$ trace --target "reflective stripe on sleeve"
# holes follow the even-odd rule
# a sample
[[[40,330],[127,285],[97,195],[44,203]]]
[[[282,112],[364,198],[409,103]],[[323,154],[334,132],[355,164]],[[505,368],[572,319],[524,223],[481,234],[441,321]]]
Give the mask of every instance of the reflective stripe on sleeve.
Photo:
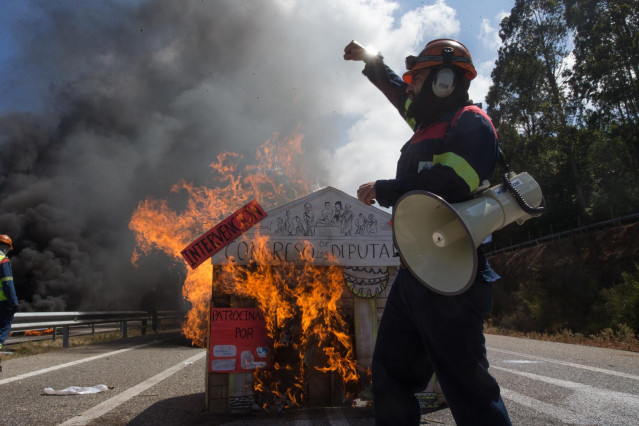
[[[415,118],[411,118],[405,117],[406,122],[412,130],[416,130],[415,129],[417,125]],[[404,106],[404,114],[405,114],[412,102],[410,98],[407,98],[407,99]]]
[[[471,167],[465,159],[451,152],[446,153],[433,156],[433,165],[440,165],[449,167],[453,169],[457,175],[461,177],[466,182],[471,192],[478,187],[480,182],[479,177],[475,170]]]

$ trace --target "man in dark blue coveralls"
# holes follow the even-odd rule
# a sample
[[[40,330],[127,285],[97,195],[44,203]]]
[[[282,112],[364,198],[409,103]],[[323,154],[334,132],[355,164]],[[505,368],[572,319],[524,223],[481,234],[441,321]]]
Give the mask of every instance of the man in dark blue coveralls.
[[[378,425],[417,425],[420,421],[420,405],[414,394],[423,390],[435,372],[457,425],[510,425],[510,420],[495,379],[489,375],[482,321],[492,308],[492,283],[500,277],[490,268],[480,247],[478,251],[478,273],[472,286],[462,294],[452,296],[435,293],[418,281],[407,268],[401,267],[388,297],[378,332],[372,366],[375,413]],[[414,130],[412,138],[402,147],[395,178],[366,183],[358,188],[358,199],[368,205],[377,201],[382,207],[392,207],[404,193],[414,190],[430,191],[453,203],[468,199],[484,180],[489,180],[494,173],[498,158],[497,135],[489,117],[480,109],[469,102],[468,89],[471,81],[477,74],[467,48],[457,40],[440,39],[429,42],[419,56],[406,57],[407,70],[401,79],[385,64],[381,55],[368,52],[355,40],[345,47],[344,59],[365,61],[363,73],[382,92]]]

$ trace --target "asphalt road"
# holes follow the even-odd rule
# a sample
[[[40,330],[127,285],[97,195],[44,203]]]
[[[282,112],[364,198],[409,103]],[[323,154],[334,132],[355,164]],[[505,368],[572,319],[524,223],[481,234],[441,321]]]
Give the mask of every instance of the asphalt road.
[[[374,425],[371,408],[333,407],[291,410],[283,414],[257,413],[241,416],[211,414],[204,411],[205,350],[191,346],[175,333],[135,337],[128,340],[75,348],[34,356],[3,360],[4,373],[0,373],[0,425],[223,425],[308,425],[353,426]],[[635,425],[639,423],[639,353],[487,335],[487,344],[492,373],[500,383],[505,402],[514,425],[564,425],[568,424]],[[73,386],[92,387],[100,384],[108,385],[109,390],[97,394],[56,396],[44,394],[44,387],[59,390]],[[454,424],[450,411],[444,408],[424,413],[421,424]]]

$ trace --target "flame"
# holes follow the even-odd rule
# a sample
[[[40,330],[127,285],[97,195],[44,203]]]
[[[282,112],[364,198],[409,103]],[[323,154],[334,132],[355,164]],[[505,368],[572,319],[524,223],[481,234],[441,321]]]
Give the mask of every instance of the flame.
[[[51,328],[47,328],[49,329],[41,330],[27,330],[24,332],[24,336],[36,336],[49,335],[53,333],[53,329]]]
[[[345,389],[355,387],[358,380],[352,345],[347,326],[340,312],[339,301],[344,288],[342,270],[339,266],[320,267],[314,265],[310,253],[301,265],[288,264],[274,259],[266,248],[267,237],[258,235],[253,244],[255,248],[255,260],[250,266],[226,265],[221,268],[220,278],[214,282],[216,292],[252,298],[264,312],[268,334],[275,342],[275,359],[281,358],[272,371],[256,370],[254,387],[260,392],[272,395],[273,404],[286,405],[303,403],[309,366],[320,372],[341,376]],[[141,255],[160,250],[179,264],[185,264],[180,252],[188,244],[254,198],[266,209],[294,200],[310,192],[311,187],[303,176],[301,140],[304,136],[297,134],[287,140],[282,140],[276,135],[258,148],[255,163],[241,166],[243,158],[239,154],[226,152],[219,155],[211,165],[215,178],[210,187],[197,187],[183,180],[174,185],[172,192],[186,192],[188,196],[187,206],[181,211],[172,210],[167,201],[148,198],[139,204],[130,221],[130,229],[135,233],[136,245],[131,261],[135,264]],[[187,267],[183,295],[192,305],[182,329],[183,334],[201,348],[206,346],[213,274],[212,265],[206,262],[194,270]],[[309,353],[322,353],[320,365],[310,365]],[[353,393],[346,390],[346,396],[351,397]]]
[[[285,396],[295,405],[302,405],[306,392],[305,385],[310,367],[324,373],[334,373],[341,378],[345,386],[347,400],[353,397],[359,381],[351,338],[344,330],[349,329],[341,313],[339,304],[344,288],[342,268],[338,266],[315,266],[311,253],[301,253],[302,261],[295,265],[277,259],[267,248],[268,237],[258,236],[253,238],[255,263],[247,267],[230,264],[222,267],[221,290],[254,299],[265,314],[268,335],[275,341],[275,357],[283,353],[287,364],[278,366],[271,372],[262,370],[256,373],[256,390],[281,397]],[[287,358],[285,353],[296,354]]]
[[[279,141],[278,134],[258,148],[257,163],[241,167],[242,156],[236,153],[225,152],[218,155],[217,160],[209,165],[215,173],[211,187],[197,187],[182,179],[170,189],[175,193],[186,192],[188,199],[186,207],[179,212],[170,208],[168,201],[149,198],[139,203],[130,220],[129,227],[135,234],[136,247],[131,260],[135,265],[140,256],[159,249],[179,264],[185,264],[180,253],[189,243],[252,199],[256,199],[265,208],[308,194],[309,189],[299,167],[293,167],[302,155],[301,142],[303,137],[300,133],[285,141]],[[197,346],[205,347],[211,286],[212,266],[206,262],[194,270],[187,268],[182,294],[192,304],[182,331]]]

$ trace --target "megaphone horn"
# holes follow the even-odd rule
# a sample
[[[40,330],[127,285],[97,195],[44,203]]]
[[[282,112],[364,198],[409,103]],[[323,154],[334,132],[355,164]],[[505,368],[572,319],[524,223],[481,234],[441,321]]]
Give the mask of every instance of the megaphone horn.
[[[523,173],[510,177],[510,185],[497,185],[464,202],[450,204],[439,196],[425,191],[412,191],[401,197],[394,207],[392,221],[394,242],[404,262],[413,275],[423,284],[437,293],[451,295],[463,293],[473,284],[477,269],[477,249],[484,239],[493,232],[515,221],[520,225],[530,218],[539,215],[528,206],[540,206],[543,199],[541,189],[535,180],[527,173]],[[522,201],[528,208],[522,210]]]

